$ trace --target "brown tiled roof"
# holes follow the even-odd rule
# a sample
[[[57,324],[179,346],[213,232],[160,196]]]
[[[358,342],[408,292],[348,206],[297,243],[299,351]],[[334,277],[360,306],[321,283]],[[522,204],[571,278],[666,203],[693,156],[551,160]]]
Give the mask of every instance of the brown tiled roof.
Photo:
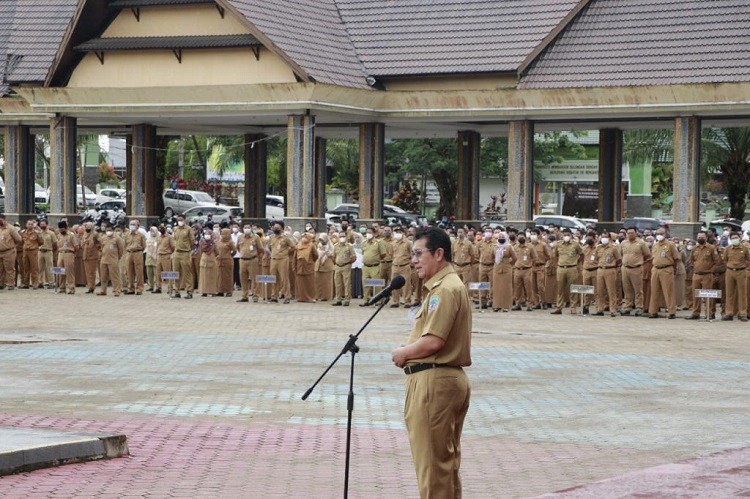
[[[750,82],[750,2],[743,0],[592,0],[529,67],[520,81],[519,88],[558,88],[657,85],[700,83]]]
[[[335,0],[356,50],[368,73],[375,76],[389,76],[489,72],[515,72],[524,59],[564,17],[579,2],[572,0]]]
[[[7,44],[12,32],[13,23],[17,0],[9,0],[3,4],[3,11],[0,17],[0,96],[6,94],[8,89],[7,80],[9,69],[10,55],[7,50]]]
[[[334,0],[228,0],[247,20],[265,35],[285,54],[299,65],[316,81],[352,87],[368,87],[366,80],[367,75],[362,64],[358,59],[340,16]]]
[[[134,37],[113,37],[93,39],[78,45],[73,49],[79,51],[135,50],[154,49],[201,49],[219,47],[251,47],[260,45],[259,41],[253,36],[248,34],[239,34],[237,35],[193,36]]]

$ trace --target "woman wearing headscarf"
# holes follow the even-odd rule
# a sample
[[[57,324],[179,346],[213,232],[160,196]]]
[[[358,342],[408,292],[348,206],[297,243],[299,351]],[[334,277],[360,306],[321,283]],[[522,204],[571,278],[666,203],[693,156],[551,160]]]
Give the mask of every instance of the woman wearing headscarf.
[[[317,249],[319,258],[316,262],[315,268],[316,274],[316,292],[317,300],[322,301],[328,301],[333,299],[333,277],[334,265],[333,252],[334,250],[333,245],[327,234],[321,233],[318,238],[318,244]],[[336,242],[338,239],[338,235],[336,235]]]
[[[295,255],[296,263],[296,278],[295,283],[296,298],[298,302],[315,302],[316,295],[315,276],[315,264],[318,259],[318,253],[311,234],[306,232],[301,235],[297,246],[297,250]]]
[[[507,313],[512,305],[513,292],[512,279],[512,274],[513,266],[516,260],[516,254],[508,240],[508,236],[506,232],[500,232],[498,236],[497,247],[495,253],[495,263],[493,267],[492,280],[492,306],[494,312],[502,311]]]
[[[199,277],[198,281],[200,293],[204,298],[208,295],[216,295],[218,292],[217,288],[218,278],[218,262],[217,257],[218,253],[217,244],[213,237],[213,232],[211,228],[207,228],[203,231],[203,235],[199,243],[200,262],[199,265]]]
[[[219,296],[224,296],[231,297],[233,288],[233,276],[234,260],[233,255],[236,253],[235,246],[231,238],[231,230],[228,228],[221,229],[219,242],[217,246],[218,272],[218,277],[217,288]]]

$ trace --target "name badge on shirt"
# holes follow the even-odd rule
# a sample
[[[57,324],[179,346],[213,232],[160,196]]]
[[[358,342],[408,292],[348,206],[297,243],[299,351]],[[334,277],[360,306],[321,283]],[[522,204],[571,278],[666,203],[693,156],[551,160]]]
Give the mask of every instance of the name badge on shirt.
[[[590,259],[591,261],[595,261],[595,255],[591,255]]]
[[[666,258],[667,256],[667,252],[664,250],[663,249],[660,253],[660,257],[662,258]]]
[[[112,243],[110,243],[109,247],[110,251],[114,251],[115,249],[115,245]]]
[[[528,260],[528,256],[524,255],[523,258],[524,261],[527,261]]]

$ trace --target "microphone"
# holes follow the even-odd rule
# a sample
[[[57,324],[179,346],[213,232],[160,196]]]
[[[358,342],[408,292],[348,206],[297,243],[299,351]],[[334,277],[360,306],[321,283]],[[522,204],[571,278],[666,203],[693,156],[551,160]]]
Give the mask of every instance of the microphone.
[[[403,287],[406,282],[404,276],[398,275],[393,279],[389,285],[382,290],[376,295],[367,302],[366,305],[371,305],[381,300],[382,298],[389,297],[393,290],[397,290]]]

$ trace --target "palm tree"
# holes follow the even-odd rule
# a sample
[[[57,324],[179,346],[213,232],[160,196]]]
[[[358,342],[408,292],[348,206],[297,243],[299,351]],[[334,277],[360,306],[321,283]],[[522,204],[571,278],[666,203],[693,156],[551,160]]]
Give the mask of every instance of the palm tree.
[[[744,217],[750,181],[750,127],[741,128],[715,128],[705,130],[703,136],[703,156],[705,164],[709,167],[717,168],[723,174],[725,187],[730,205],[730,216],[742,220]]]

